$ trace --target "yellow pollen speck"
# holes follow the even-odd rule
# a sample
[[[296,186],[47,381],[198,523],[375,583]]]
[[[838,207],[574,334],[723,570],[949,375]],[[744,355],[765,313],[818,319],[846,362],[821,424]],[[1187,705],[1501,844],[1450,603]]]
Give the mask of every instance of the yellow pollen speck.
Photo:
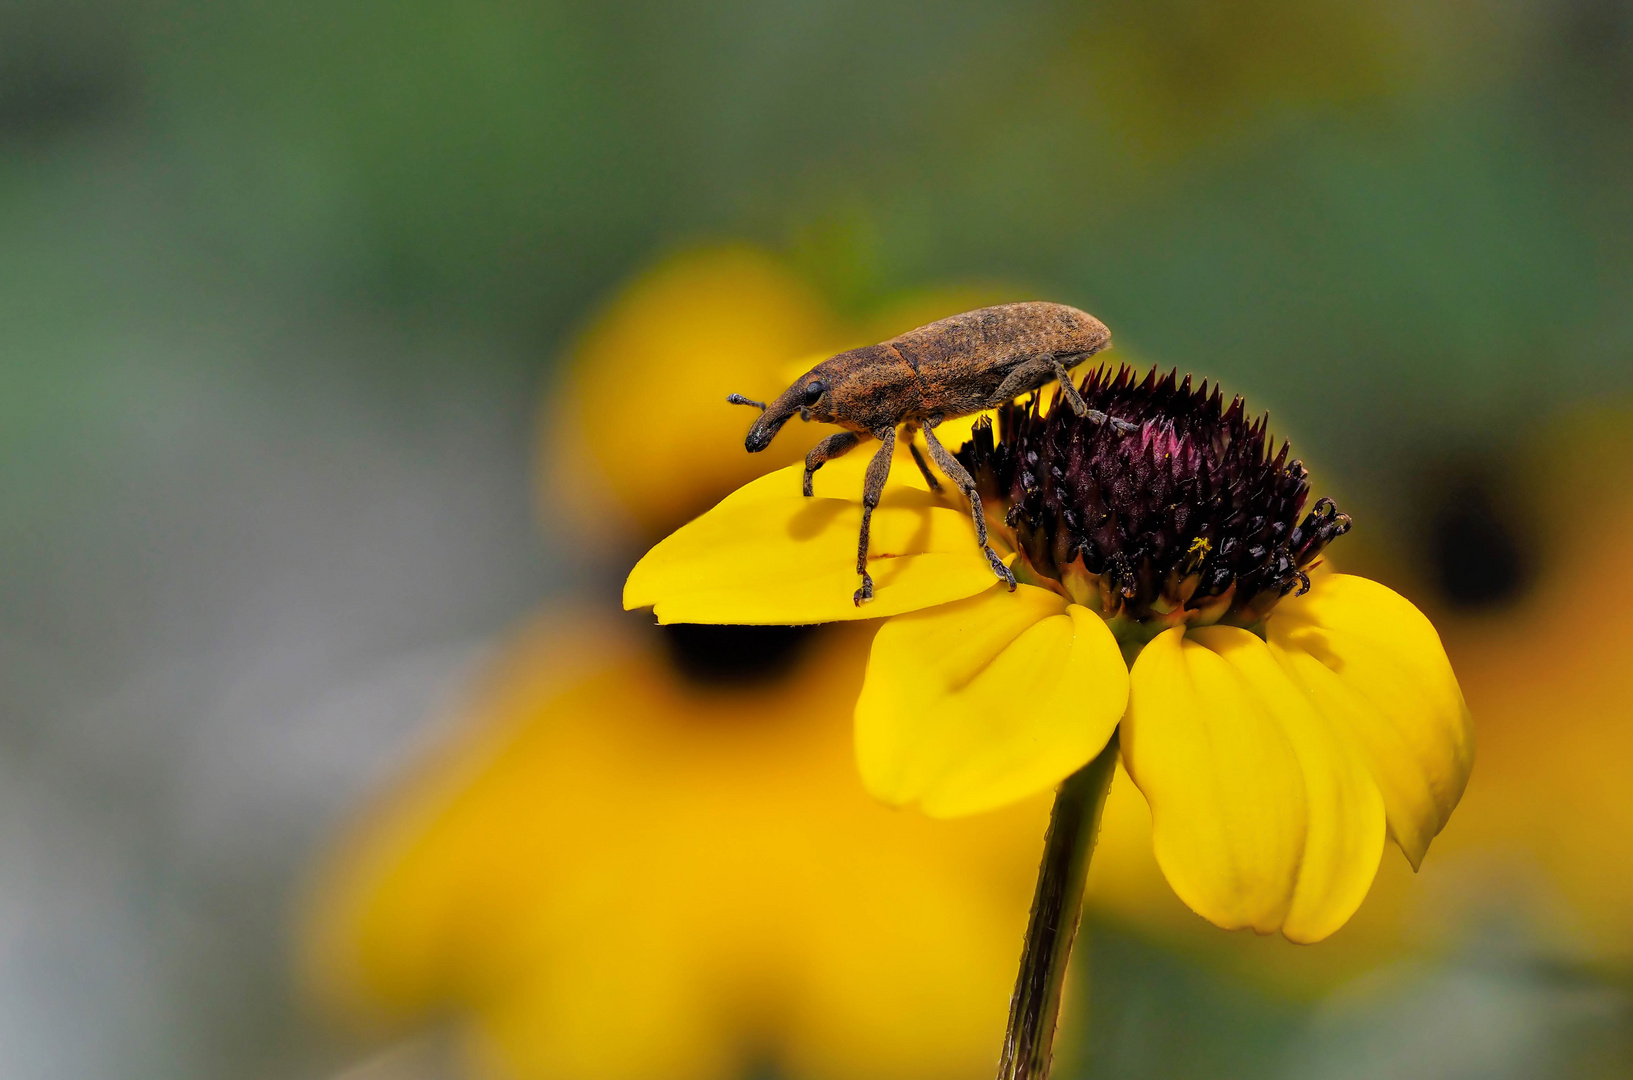
[[[1186,556],[1184,573],[1188,574],[1199,568],[1203,560],[1212,549],[1211,541],[1204,537],[1198,537],[1191,543]]]

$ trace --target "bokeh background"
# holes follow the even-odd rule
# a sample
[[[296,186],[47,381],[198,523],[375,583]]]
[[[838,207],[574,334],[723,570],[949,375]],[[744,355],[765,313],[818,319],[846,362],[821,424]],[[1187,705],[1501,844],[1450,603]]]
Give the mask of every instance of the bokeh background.
[[[1334,555],[1403,591],[1437,619],[1475,711],[1482,753],[1466,803],[1415,879],[1391,849],[1374,901],[1331,943],[1304,950],[1212,932],[1153,892],[1096,881],[1061,1072],[1074,1077],[1610,1077],[1633,1073],[1633,567],[1633,8],[1618,0],[1259,0],[651,2],[7,0],[0,13],[0,1076],[23,1078],[364,1077],[589,1076],[550,1058],[471,1052],[470,1021],[498,992],[437,989],[437,968],[399,1002],[376,971],[372,1019],[325,991],[324,880],[359,822],[435,763],[498,655],[560,652],[538,621],[651,634],[615,609],[618,584],[641,544],[730,489],[747,415],[714,403],[741,341],[760,371],[958,310],[955,298],[1051,298],[1089,308],[1114,328],[1122,356],[1217,377],[1271,414],[1360,526]],[[780,1056],[774,1039],[724,1072],[801,1078],[843,1065]],[[525,1011],[512,1024],[548,1044],[548,1025]],[[729,806],[708,842],[732,844]],[[948,876],[936,896],[979,887]]]

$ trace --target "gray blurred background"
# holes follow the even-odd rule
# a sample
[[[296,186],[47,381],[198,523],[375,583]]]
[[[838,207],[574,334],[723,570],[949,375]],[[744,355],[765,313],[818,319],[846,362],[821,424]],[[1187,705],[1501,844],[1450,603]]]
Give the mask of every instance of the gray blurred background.
[[[1292,423],[1303,451],[1359,503],[1445,607],[1498,604],[1523,583],[1481,485],[1513,450],[1514,431],[1561,404],[1633,392],[1633,5],[1613,0],[1458,2],[858,2],[559,3],[539,1],[8,3],[0,8],[0,1056],[3,1078],[326,1077],[353,1051],[296,1002],[286,945],[292,889],[333,822],[403,758],[493,635],[554,596],[610,597],[622,571],[556,557],[534,522],[530,443],[536,411],[567,341],[607,293],[662,253],[699,240],[746,239],[784,256],[844,314],[860,316],[902,290],[949,281],[1008,281],[1097,312],[1134,354],[1224,376]],[[1398,974],[1391,993],[1307,1004],[1281,1002],[1115,927],[1094,928],[1093,1076],[1499,1077],[1626,1074],[1626,978],[1542,967],[1511,941]],[[1445,564],[1445,532],[1474,521],[1498,570],[1472,578]]]

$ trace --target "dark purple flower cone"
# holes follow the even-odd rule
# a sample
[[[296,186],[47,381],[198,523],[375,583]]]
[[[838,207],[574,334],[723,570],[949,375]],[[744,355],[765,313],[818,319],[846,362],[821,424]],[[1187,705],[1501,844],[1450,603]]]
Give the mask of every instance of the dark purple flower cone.
[[[1266,415],[1250,420],[1240,396],[1226,407],[1217,387],[1193,389],[1190,376],[1150,374],[1137,383],[1130,367],[1101,369],[1085,377],[1080,390],[1090,408],[1139,426],[1134,432],[1078,415],[1057,398],[1046,417],[1039,414],[1039,395],[1000,407],[997,428],[980,423],[958,453],[984,497],[1007,508],[1006,519],[1032,572],[1063,584],[1079,602],[1089,602],[1109,618],[1159,626],[1224,622],[1246,626],[1259,622],[1284,595],[1308,588],[1308,574],[1327,545],[1350,528],[1350,520],[1324,497],[1300,520],[1309,492],[1308,472],[1284,443],[1272,457]]]

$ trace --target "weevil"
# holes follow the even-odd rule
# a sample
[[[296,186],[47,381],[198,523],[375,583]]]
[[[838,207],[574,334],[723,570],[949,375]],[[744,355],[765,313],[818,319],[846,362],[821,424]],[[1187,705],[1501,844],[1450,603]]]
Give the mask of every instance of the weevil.
[[[921,430],[931,459],[969,501],[978,541],[995,574],[1014,591],[1016,578],[990,546],[980,498],[970,474],[936,437],[934,430],[943,420],[989,409],[1058,378],[1066,401],[1079,415],[1126,430],[1135,426],[1088,407],[1067,371],[1110,346],[1110,332],[1102,322],[1083,311],[1051,302],[1024,302],[977,309],[936,321],[875,345],[848,350],[818,363],[769,404],[732,393],[729,403],[758,406],[762,413],[746,435],[745,447],[751,454],[765,450],[783,425],[794,416],[847,428],[822,440],[805,457],[802,494],[811,497],[814,472],[871,436],[882,443],[866,469],[856,567],[862,582],[852,598],[857,606],[873,598],[874,584],[867,570],[871,515],[881,499],[900,426],[915,462],[932,489],[941,487],[912,439]]]

